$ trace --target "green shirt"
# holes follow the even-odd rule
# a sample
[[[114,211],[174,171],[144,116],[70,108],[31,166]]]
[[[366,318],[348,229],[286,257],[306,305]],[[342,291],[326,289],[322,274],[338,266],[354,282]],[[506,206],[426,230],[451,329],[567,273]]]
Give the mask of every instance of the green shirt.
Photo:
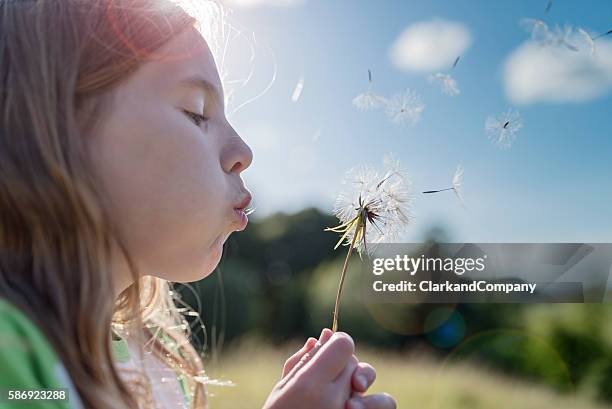
[[[83,409],[84,407],[76,390],[63,364],[43,333],[25,313],[8,301],[0,297],[0,409]],[[68,392],[68,399],[63,401],[59,400],[50,400],[26,401],[8,400],[8,390],[40,390],[52,388],[66,388]],[[111,344],[114,361],[121,363],[127,362],[131,359],[127,341],[113,333]],[[190,400],[182,377],[178,378],[186,403]]]
[[[0,409],[82,409],[83,405],[75,388],[64,366],[42,332],[37,327],[21,310],[4,299],[0,297]],[[52,388],[65,388],[69,391],[67,400],[9,400],[8,391],[28,389],[33,390],[49,389]]]

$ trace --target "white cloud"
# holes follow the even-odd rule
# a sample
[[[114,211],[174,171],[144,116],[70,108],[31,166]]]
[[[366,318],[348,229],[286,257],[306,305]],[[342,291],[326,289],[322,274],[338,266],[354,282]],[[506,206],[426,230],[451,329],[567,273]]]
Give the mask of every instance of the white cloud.
[[[464,53],[471,43],[471,35],[467,27],[460,23],[439,19],[435,19],[428,21],[418,22],[406,28],[393,43],[390,50],[390,58],[394,65],[400,69],[412,71],[431,71],[449,68],[458,56]]]
[[[508,56],[504,64],[504,85],[506,94],[511,101],[518,104],[527,104],[537,102],[580,102],[590,100],[602,95],[612,90],[612,41],[597,40],[597,52],[593,56],[588,49],[583,48],[578,52],[569,50],[563,47],[545,47],[540,44],[529,41],[522,44]]]
[[[265,6],[273,6],[286,7],[298,5],[304,2],[303,0],[225,0],[224,2],[230,6],[238,8],[253,8]]]

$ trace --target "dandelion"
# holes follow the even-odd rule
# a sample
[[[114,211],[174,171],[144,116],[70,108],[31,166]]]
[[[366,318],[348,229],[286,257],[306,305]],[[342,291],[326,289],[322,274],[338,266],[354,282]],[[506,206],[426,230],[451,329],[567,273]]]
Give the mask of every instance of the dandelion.
[[[497,146],[502,149],[510,148],[516,138],[517,131],[522,128],[523,122],[519,113],[515,110],[509,109],[508,111],[498,116],[490,115],[485,122],[485,131],[491,141]]]
[[[392,122],[401,125],[414,125],[420,120],[421,114],[424,109],[424,105],[421,101],[420,96],[415,91],[408,89],[403,93],[393,96],[386,106],[386,111],[387,115]]]
[[[342,270],[334,308],[332,330],[337,331],[339,304],[342,290],[350,257],[354,248],[357,250],[361,259],[363,252],[371,256],[379,243],[392,241],[396,238],[403,228],[412,221],[411,208],[412,196],[410,191],[411,183],[401,168],[400,163],[388,154],[384,160],[385,173],[383,174],[370,166],[359,166],[348,171],[343,182],[345,189],[338,196],[333,211],[340,221],[340,225],[324,230],[342,234],[335,246],[334,251],[342,244],[349,247]]]
[[[442,93],[451,96],[457,96],[460,92],[456,80],[448,74],[438,73],[429,76],[428,78],[430,82],[439,82],[441,87]]]
[[[371,90],[372,86],[372,74],[370,69],[368,69],[368,80],[369,78],[368,88],[365,92],[353,98],[352,102],[355,107],[361,111],[366,111],[381,107],[386,101],[384,97],[378,95]]]

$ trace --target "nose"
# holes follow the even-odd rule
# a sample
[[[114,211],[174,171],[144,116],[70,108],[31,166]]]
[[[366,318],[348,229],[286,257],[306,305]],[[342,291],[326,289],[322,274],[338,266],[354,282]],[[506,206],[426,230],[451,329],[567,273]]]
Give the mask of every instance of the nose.
[[[236,132],[232,132],[232,135],[228,139],[222,151],[222,166],[225,172],[230,173],[234,172],[239,174],[251,165],[253,158],[253,153],[250,147],[245,142]]]

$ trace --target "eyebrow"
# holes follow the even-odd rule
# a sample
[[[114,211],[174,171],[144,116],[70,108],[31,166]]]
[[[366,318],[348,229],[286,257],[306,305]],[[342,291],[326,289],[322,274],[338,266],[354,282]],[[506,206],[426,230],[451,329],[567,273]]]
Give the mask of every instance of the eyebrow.
[[[183,79],[179,81],[179,84],[185,86],[193,88],[197,88],[201,89],[207,93],[211,93],[220,105],[223,106],[223,101],[220,90],[214,85],[209,81],[203,77],[199,75],[194,75]]]

